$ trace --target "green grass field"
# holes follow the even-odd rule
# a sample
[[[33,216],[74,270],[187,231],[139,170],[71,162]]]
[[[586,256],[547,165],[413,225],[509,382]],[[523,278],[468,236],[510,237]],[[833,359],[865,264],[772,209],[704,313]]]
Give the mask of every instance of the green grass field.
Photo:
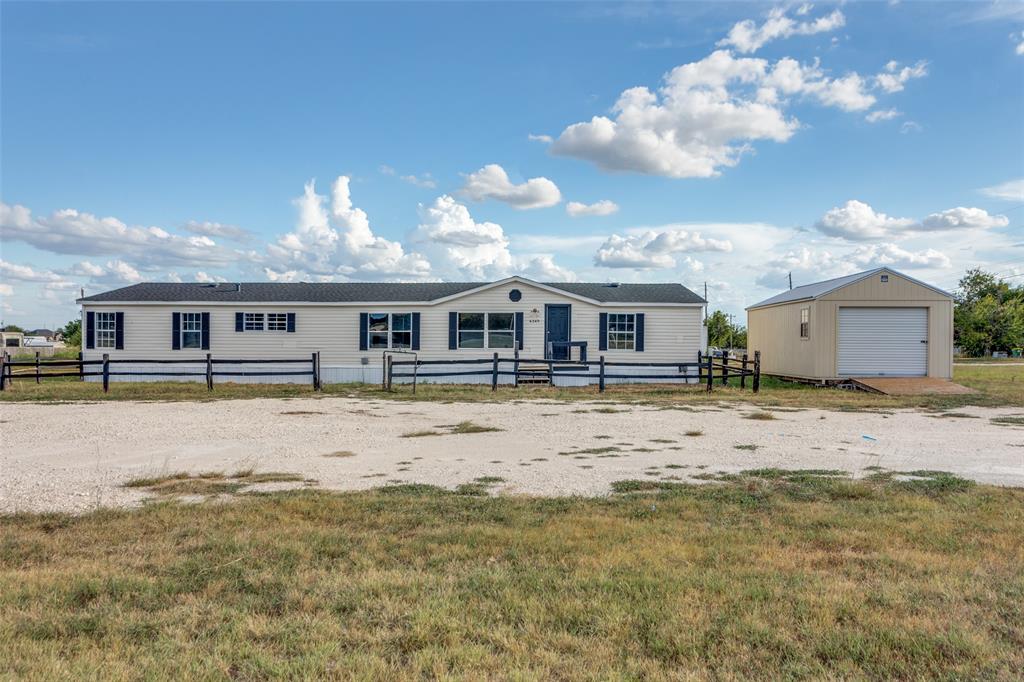
[[[0,677],[14,679],[420,679],[424,678],[579,679],[1019,679],[1024,657],[1024,491],[980,486],[930,472],[906,483],[882,475],[857,483],[820,472],[785,473],[768,470],[703,487],[624,481],[617,489],[640,491],[599,500],[489,497],[473,486],[458,494],[420,486],[337,494],[313,491],[240,496],[235,502],[189,505],[161,501],[135,511],[100,511],[85,516],[21,515],[0,519]]]
[[[710,395],[698,386],[679,386],[643,384],[610,386],[602,395],[595,387],[569,388],[523,386],[519,388],[503,387],[493,393],[489,386],[421,384],[414,395],[410,386],[396,386],[392,392],[383,391],[378,385],[358,384],[326,384],[322,393],[314,393],[309,386],[280,384],[272,385],[218,384],[210,393],[202,383],[170,382],[112,383],[109,393],[104,394],[99,383],[54,379],[36,385],[32,379],[20,379],[0,394],[0,401],[147,400],[165,401],[238,399],[272,397],[284,398],[342,396],[411,401],[504,401],[524,399],[540,399],[566,401],[589,400],[660,404],[697,404],[721,401],[747,401],[760,406],[801,407],[846,410],[915,407],[930,409],[951,409],[968,405],[1024,407],[1024,365],[1005,364],[1001,365],[957,365],[954,380],[977,390],[977,394],[938,396],[895,397],[812,387],[764,377],[759,395],[733,386],[716,385]]]

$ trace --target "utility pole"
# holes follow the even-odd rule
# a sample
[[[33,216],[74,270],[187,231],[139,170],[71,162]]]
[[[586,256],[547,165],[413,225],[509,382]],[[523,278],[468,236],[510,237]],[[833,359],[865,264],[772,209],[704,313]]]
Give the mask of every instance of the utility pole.
[[[704,321],[706,325],[707,319],[707,313],[708,307],[707,298],[708,294],[707,289],[707,283],[705,280],[704,285],[704,297],[705,301],[704,312]]]
[[[792,282],[792,272],[789,272],[788,277],[789,288],[791,291],[793,287]]]
[[[731,349],[733,346],[733,320],[734,314],[728,314],[729,322],[729,348]]]

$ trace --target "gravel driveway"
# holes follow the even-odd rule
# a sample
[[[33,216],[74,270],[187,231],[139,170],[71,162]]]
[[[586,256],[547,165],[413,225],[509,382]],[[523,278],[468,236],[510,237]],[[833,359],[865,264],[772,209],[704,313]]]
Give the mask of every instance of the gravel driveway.
[[[492,489],[501,494],[564,495],[603,495],[612,482],[624,479],[676,476],[682,481],[703,474],[761,467],[842,469],[859,476],[871,465],[902,471],[918,469],[944,470],[985,483],[1024,487],[1024,427],[991,423],[990,418],[1023,414],[1020,409],[962,408],[955,416],[939,417],[916,411],[877,412],[775,411],[773,421],[745,418],[758,409],[740,404],[680,409],[587,403],[519,402],[447,404],[326,398],[238,400],[209,402],[141,403],[120,402],[51,404],[6,403],[0,406],[0,511],[82,511],[101,506],[133,506],[147,495],[120,485],[137,476],[184,471],[232,471],[254,467],[258,471],[297,472],[329,489],[360,489],[396,482],[428,483],[451,487],[485,475],[505,479]],[[468,420],[501,432],[450,434],[452,424]],[[444,435],[402,437],[415,431],[435,431]]]

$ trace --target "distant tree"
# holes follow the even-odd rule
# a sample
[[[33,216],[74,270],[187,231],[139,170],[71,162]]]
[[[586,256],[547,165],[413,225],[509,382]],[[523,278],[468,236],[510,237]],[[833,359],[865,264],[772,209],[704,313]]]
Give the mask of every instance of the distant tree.
[[[68,346],[76,346],[81,347],[81,320],[76,319],[68,322],[61,330],[64,342]]]
[[[747,334],[745,327],[731,323],[727,314],[717,309],[707,318],[708,342],[709,346],[725,348],[746,348]]]
[[[980,268],[976,268],[968,271],[960,281],[955,301],[954,318],[954,341],[964,354],[972,356],[984,356],[996,351],[1009,351],[1014,348],[1024,347],[1024,286],[1015,287]]]
[[[3,327],[3,331],[10,332],[19,332],[23,333],[25,331],[22,327],[13,324],[9,324]]]

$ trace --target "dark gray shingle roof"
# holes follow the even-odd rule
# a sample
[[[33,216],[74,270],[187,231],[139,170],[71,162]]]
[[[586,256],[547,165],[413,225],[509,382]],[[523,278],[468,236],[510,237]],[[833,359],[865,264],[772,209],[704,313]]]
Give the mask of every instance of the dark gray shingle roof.
[[[196,283],[141,283],[82,298],[80,302],[90,303],[111,302],[210,302],[267,303],[303,302],[332,303],[375,302],[428,302],[483,286],[486,282],[440,283],[276,283],[256,282],[252,283],[224,283],[215,285]],[[674,283],[652,284],[621,284],[613,286],[605,283],[546,283],[546,285],[569,293],[603,302],[646,303],[704,303],[702,298],[682,285]]]

